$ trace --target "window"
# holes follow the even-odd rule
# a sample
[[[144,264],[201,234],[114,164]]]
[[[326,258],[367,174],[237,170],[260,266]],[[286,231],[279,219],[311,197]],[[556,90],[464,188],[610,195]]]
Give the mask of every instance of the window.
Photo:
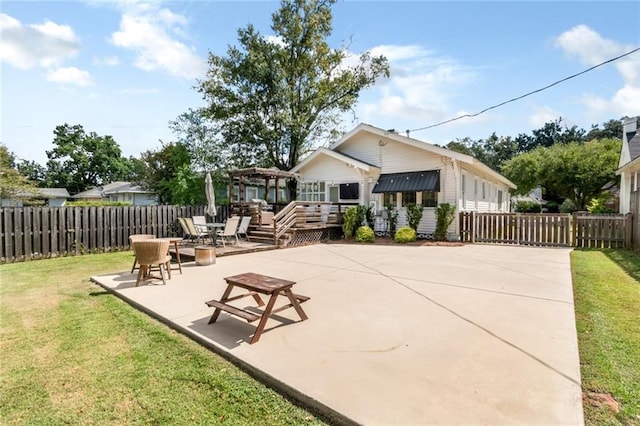
[[[404,207],[408,204],[415,204],[416,202],[416,193],[414,192],[402,192],[402,204],[400,204]]]
[[[339,195],[340,199],[345,200],[355,200],[359,199],[359,185],[356,181],[356,183],[350,183],[340,184],[339,189]]]
[[[335,203],[339,202],[339,188],[337,185],[333,185],[329,187],[329,201]]]
[[[502,190],[498,190],[498,202],[497,200],[498,208],[501,209],[502,209],[503,205],[503,192]]]
[[[299,199],[302,201],[325,201],[325,182],[306,182],[300,184],[299,193]]]
[[[485,200],[486,200],[486,186],[485,182],[482,182],[482,199]]]
[[[391,192],[389,193],[384,193],[383,204],[386,208],[387,205],[392,205],[390,206],[396,207],[396,193]]]
[[[437,207],[438,203],[438,193],[434,191],[423,191],[422,194],[422,203],[421,203],[423,207]]]

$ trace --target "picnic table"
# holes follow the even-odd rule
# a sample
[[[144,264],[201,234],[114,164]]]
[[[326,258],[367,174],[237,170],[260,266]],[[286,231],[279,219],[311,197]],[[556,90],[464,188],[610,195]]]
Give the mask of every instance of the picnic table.
[[[309,319],[299,304],[308,301],[309,297],[293,293],[292,288],[296,282],[250,272],[224,278],[227,286],[220,300],[212,300],[205,302],[207,306],[216,308],[207,324],[215,323],[221,311],[241,317],[250,323],[255,321],[260,320],[250,344],[256,343],[259,339],[270,316],[283,310],[293,307],[302,321]],[[261,314],[260,314],[228,304],[228,302],[246,297],[252,296],[259,306],[265,306],[260,294],[271,296]],[[286,296],[290,303],[273,309],[279,295]],[[237,286],[250,292],[231,297],[231,292]]]

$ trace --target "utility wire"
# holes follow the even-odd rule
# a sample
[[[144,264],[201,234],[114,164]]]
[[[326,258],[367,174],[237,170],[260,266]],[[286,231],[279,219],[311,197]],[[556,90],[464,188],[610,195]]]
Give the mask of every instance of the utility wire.
[[[466,114],[435,124],[424,127],[411,130],[408,132],[416,132],[432,128],[465,118],[469,118],[478,116],[488,111],[518,100],[522,99],[531,95],[545,90],[563,82],[571,79],[591,71],[599,67],[617,60],[634,53],[640,51],[640,47],[639,47],[621,55],[605,61],[580,72],[567,77],[541,88],[527,93],[484,109],[479,112],[472,114]]]

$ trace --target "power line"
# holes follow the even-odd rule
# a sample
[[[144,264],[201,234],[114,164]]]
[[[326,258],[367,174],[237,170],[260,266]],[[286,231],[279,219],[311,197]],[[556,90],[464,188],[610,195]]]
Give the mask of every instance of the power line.
[[[522,99],[531,95],[545,90],[563,82],[571,79],[591,71],[599,67],[617,60],[634,53],[640,50],[640,46],[628,52],[621,55],[605,61],[580,72],[567,77],[541,88],[511,99],[489,107],[484,109],[479,112],[472,114],[465,114],[448,120],[424,127],[411,130],[409,131],[412,132],[420,131],[432,128],[465,118],[469,118],[478,116],[488,111],[518,100]]]

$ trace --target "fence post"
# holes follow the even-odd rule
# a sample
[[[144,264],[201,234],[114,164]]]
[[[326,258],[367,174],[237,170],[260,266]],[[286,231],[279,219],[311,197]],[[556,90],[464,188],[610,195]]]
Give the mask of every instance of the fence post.
[[[472,229],[471,236],[471,243],[475,243],[475,242],[477,227],[476,213],[477,212],[473,211],[471,213],[471,231]]]
[[[575,211],[572,216],[572,229],[571,246],[573,247],[577,247],[577,214]]]

